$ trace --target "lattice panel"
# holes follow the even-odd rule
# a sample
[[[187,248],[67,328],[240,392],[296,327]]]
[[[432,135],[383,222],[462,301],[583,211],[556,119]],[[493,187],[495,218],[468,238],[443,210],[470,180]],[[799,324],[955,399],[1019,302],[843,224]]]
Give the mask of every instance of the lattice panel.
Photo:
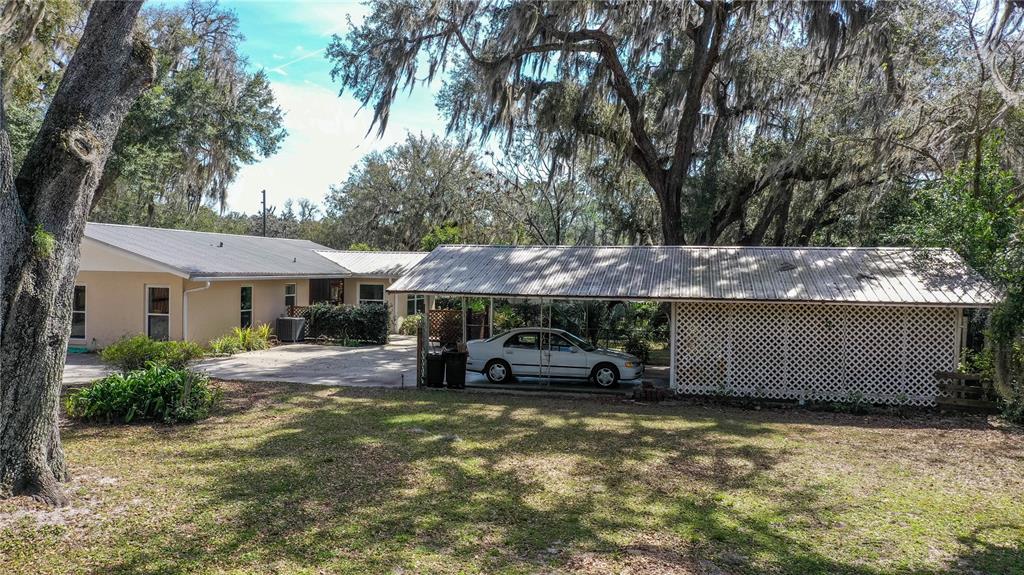
[[[426,312],[430,322],[429,331],[429,339],[444,344],[461,341],[462,337],[462,310],[434,309]]]
[[[686,393],[820,401],[846,401],[859,397],[874,403],[934,405],[939,392],[935,371],[955,371],[959,342],[959,310],[942,308],[862,306],[813,304],[717,303],[674,303],[676,384],[679,391]]]

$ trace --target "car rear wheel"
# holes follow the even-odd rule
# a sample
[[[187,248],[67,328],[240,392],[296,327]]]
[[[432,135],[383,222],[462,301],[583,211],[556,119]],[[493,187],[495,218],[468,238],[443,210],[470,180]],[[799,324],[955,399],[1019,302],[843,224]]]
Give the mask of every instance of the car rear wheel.
[[[508,363],[502,360],[492,360],[486,364],[484,372],[488,380],[492,383],[506,383],[510,381],[512,377],[511,369]]]
[[[594,367],[591,376],[592,380],[600,387],[611,388],[618,385],[620,375],[618,370],[613,364],[603,363]]]

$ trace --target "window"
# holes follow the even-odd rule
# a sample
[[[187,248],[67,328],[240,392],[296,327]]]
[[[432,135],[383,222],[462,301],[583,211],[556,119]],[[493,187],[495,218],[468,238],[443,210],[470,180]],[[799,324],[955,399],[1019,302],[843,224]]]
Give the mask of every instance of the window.
[[[253,290],[252,286],[241,286],[241,296],[240,307],[241,311],[240,318],[240,326],[243,328],[252,327],[252,300]]]
[[[285,290],[285,304],[286,310],[296,305],[296,284],[287,284],[284,286]]]
[[[542,344],[542,347],[551,351],[572,352],[574,346],[571,344],[564,338],[560,335],[556,334],[544,334],[544,340]]]
[[[86,313],[86,286],[75,286],[72,305],[72,316],[71,333],[70,337],[74,339],[83,339],[87,336],[85,335]]]
[[[358,301],[359,305],[376,304],[384,304],[384,286],[381,284],[360,284],[358,292]]]
[[[504,343],[504,347],[519,349],[526,349],[535,350],[539,349],[539,334],[535,332],[527,332],[513,335]]]
[[[407,298],[407,315],[423,314],[427,308],[425,307],[426,301],[424,295],[409,295]]]
[[[572,344],[578,347],[584,351],[591,352],[596,350],[597,348],[589,342],[575,335],[570,333],[566,333],[565,336]]]
[[[329,285],[329,298],[332,303],[343,303],[344,299],[344,280],[340,279],[331,279]]]
[[[157,287],[147,286],[147,334],[151,339],[165,341],[169,339],[169,287]]]

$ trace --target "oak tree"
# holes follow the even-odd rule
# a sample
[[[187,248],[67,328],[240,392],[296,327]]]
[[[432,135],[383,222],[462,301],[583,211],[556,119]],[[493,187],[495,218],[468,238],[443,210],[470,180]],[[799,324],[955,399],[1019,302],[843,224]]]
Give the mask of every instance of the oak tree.
[[[5,122],[0,125],[0,497],[25,494],[57,506],[68,502],[60,483],[69,477],[58,430],[60,387],[70,327],[73,286],[79,267],[79,247],[92,198],[124,116],[154,77],[153,51],[143,37],[136,34],[136,20],[142,1],[94,2],[75,53],[70,59],[32,145],[15,176]],[[5,14],[23,9],[21,2],[7,2],[1,10]],[[0,119],[4,100],[0,94]]]

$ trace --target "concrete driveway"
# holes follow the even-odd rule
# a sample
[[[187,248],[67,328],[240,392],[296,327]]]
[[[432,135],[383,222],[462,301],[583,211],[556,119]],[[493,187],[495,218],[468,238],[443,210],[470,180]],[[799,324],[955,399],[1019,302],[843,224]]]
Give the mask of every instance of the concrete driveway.
[[[101,362],[98,354],[94,353],[68,353],[63,372],[63,384],[70,385],[86,384],[103,377],[114,371],[111,368]]]
[[[281,345],[267,350],[242,353],[227,357],[206,359],[196,363],[193,367],[217,379],[244,381],[266,381],[362,387],[400,387],[404,375],[406,386],[415,386],[415,336],[392,336],[390,343],[380,346],[346,347],[326,345],[302,344]]]

